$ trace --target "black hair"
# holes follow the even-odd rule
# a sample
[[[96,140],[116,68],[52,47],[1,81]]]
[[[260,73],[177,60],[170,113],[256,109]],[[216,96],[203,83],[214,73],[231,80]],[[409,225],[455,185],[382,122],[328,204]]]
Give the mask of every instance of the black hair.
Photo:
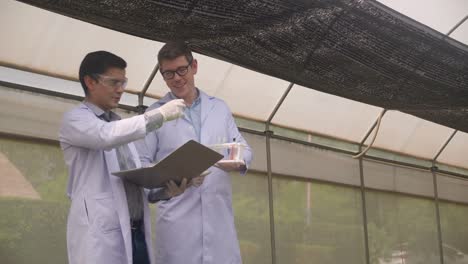
[[[89,76],[94,79],[97,79],[96,75],[105,73],[108,69],[113,68],[125,69],[127,65],[126,61],[120,57],[112,53],[105,51],[96,51],[87,54],[81,63],[79,70],[79,79],[82,86],[86,95],[88,95],[88,88],[84,81],[84,76]]]

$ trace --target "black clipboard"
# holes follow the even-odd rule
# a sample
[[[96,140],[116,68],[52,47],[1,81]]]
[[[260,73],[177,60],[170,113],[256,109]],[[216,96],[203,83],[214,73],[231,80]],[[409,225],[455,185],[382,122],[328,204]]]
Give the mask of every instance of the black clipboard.
[[[156,188],[165,187],[167,182],[172,180],[178,184],[185,178],[188,180],[198,176],[208,169],[225,156],[193,140],[190,140],[163,159],[156,164],[145,168],[140,168],[116,172],[112,172],[112,174],[139,186],[151,189],[152,188]]]

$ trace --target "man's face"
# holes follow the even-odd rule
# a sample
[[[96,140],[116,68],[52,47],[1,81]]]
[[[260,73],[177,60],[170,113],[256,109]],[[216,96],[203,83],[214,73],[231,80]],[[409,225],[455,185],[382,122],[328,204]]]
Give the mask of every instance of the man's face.
[[[89,94],[88,99],[93,103],[105,111],[108,111],[117,107],[127,82],[127,78],[125,76],[126,72],[125,69],[113,68],[109,68],[105,73],[96,75],[96,80],[88,76],[85,77],[85,81],[87,85]]]
[[[163,77],[168,87],[170,88],[171,92],[179,98],[186,99],[190,98],[195,92],[194,76],[197,72],[197,62],[194,58],[190,64],[187,60],[185,56],[180,56],[173,60],[163,60],[160,65],[161,71],[163,73]],[[171,72],[173,76],[172,78],[167,78],[167,72]]]

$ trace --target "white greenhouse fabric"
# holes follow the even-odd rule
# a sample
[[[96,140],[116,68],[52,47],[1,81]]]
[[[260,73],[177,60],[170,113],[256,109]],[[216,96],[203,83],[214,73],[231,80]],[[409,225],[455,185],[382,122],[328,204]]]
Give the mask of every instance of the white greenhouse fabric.
[[[140,92],[156,64],[156,53],[163,44],[106,29],[11,0],[3,0],[0,4],[0,31],[2,38],[0,45],[0,64],[8,67],[0,67],[0,81],[11,82],[74,95],[80,95],[79,84],[75,81],[59,81],[55,78],[48,78],[43,75],[59,76],[67,79],[76,80],[80,61],[88,52],[98,50],[108,50],[121,56],[128,62],[127,75],[129,79],[129,90]],[[347,141],[359,143],[377,118],[382,108],[369,105],[315,91],[295,84],[273,120],[274,124],[285,127],[294,128]],[[197,85],[209,94],[219,97],[226,101],[236,115],[260,121],[266,121],[288,86],[288,82],[205,56],[195,54],[200,66],[197,76]],[[431,160],[454,130],[403,113],[390,111],[384,116],[375,147]],[[444,34],[468,14],[468,0],[381,0],[379,2]],[[468,134],[458,132],[438,160],[447,164],[468,168]],[[148,94],[161,96],[168,91],[159,73],[148,90]],[[468,45],[468,21],[450,36]],[[134,106],[137,104],[136,96],[127,95],[122,103]],[[27,74],[10,68],[16,68],[44,74]],[[153,99],[145,99],[145,103],[153,102]]]
[[[395,111],[388,111],[383,118],[379,133],[373,146],[380,148],[392,150],[401,153],[410,153],[415,156],[425,159],[433,159],[454,130],[401,112]]]
[[[366,133],[375,121],[382,110],[381,108],[342,98],[310,89],[295,84],[282,106],[273,120],[273,123],[299,129],[305,130],[323,135],[327,135],[344,140],[355,142],[360,142],[364,137]]]
[[[468,134],[463,132],[457,132],[457,133],[446,148],[442,153],[438,159],[438,161],[444,163],[460,167],[467,168],[468,166]]]
[[[464,0],[413,0],[409,1],[405,0],[376,0],[379,2],[402,14],[415,20],[443,34],[447,34],[454,26],[466,16],[468,15],[468,1]],[[453,35],[460,37],[458,40],[467,44],[468,40],[468,36],[466,34],[463,38],[456,30]]]

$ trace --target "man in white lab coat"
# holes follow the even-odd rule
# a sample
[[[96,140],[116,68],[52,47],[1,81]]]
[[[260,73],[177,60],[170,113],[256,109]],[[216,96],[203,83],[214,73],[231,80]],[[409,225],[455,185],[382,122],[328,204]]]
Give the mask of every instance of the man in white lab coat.
[[[219,99],[208,95],[196,87],[194,78],[198,68],[198,61],[194,59],[188,46],[183,42],[172,42],[167,44],[159,51],[158,58],[161,74],[171,91],[150,107],[147,111],[153,111],[181,98],[187,104],[184,117],[169,123],[164,127],[147,135],[145,139],[136,143],[143,166],[162,159],[189,140],[194,140],[206,145],[222,143],[235,141],[247,145],[243,161],[230,163],[210,168],[211,173],[207,175],[201,186],[191,186],[181,195],[158,203],[158,216],[156,222],[156,262],[167,264],[210,264],[241,263],[240,250],[235,228],[232,207],[232,193],[229,172],[234,171],[245,173],[252,158],[251,150],[247,143],[239,132],[232,115],[226,103]],[[150,201],[155,201],[159,190],[153,190],[149,197]]]
[[[181,100],[174,101],[157,111],[149,111],[144,114],[121,120],[119,116],[110,110],[117,107],[127,82],[125,75],[126,61],[110,52],[98,51],[87,54],[80,65],[79,78],[86,95],[85,100],[75,108],[65,114],[59,133],[59,139],[64,155],[65,161],[69,168],[69,177],[67,193],[71,200],[67,226],[67,244],[69,263],[76,264],[113,264],[154,263],[154,258],[152,253],[149,211],[148,205],[142,188],[113,176],[111,172],[134,168],[141,166],[135,147],[131,142],[145,137],[146,134],[159,128],[166,122],[180,117],[186,104]],[[186,181],[180,187],[173,184],[164,190],[169,198],[184,191]]]

